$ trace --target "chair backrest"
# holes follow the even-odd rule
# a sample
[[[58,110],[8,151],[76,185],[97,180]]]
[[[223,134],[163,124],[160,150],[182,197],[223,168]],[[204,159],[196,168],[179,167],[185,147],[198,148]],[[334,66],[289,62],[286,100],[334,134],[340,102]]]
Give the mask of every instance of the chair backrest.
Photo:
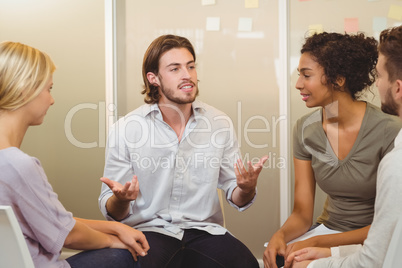
[[[34,268],[34,265],[25,240],[24,238],[18,222],[12,209],[10,206],[0,206],[0,267],[27,268]]]
[[[384,268],[390,268],[401,267],[402,261],[402,215],[401,215],[398,220],[395,226],[389,246],[384,260],[383,267]]]
[[[226,227],[226,222],[225,217],[224,206],[223,202],[224,204],[223,194],[224,194],[223,190],[219,189],[217,189],[219,200],[223,216],[223,227],[227,228]]]

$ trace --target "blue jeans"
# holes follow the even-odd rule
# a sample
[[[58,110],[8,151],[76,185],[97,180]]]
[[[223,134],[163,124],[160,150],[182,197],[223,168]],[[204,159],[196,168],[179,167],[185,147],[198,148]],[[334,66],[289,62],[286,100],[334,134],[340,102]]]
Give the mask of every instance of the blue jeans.
[[[189,268],[206,268],[204,267],[213,268],[258,268],[259,265],[256,259],[250,251],[245,245],[228,233],[221,235],[212,235],[204,231],[193,229],[185,229],[183,239],[181,240],[155,232],[144,232],[150,246],[147,256],[139,258],[140,266],[146,268]]]
[[[138,262],[135,262],[131,254],[128,250],[122,249],[106,248],[104,249],[93,250],[85,251],[81,252],[66,259],[72,268],[109,268],[113,267],[120,268],[139,268]]]

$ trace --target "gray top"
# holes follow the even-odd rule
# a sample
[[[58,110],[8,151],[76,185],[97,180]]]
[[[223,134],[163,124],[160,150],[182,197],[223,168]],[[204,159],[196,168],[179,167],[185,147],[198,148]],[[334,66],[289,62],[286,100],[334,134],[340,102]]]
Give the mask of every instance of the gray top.
[[[320,188],[328,195],[322,213],[317,222],[322,223],[331,229],[343,232],[360,228],[371,224],[374,212],[374,204],[376,192],[376,182],[378,163],[393,147],[393,142],[401,127],[400,120],[396,117],[385,114],[377,107],[367,102],[366,110],[359,133],[351,150],[345,159],[339,160],[333,151],[322,125],[322,108],[304,116],[298,120],[294,128],[294,140],[293,149],[295,158],[311,161],[315,179]]]
[[[375,204],[375,215],[370,230],[362,248],[353,254],[340,258],[327,258],[314,261],[312,267],[316,268],[339,267],[343,267],[364,268],[369,267],[378,268],[382,267],[396,224],[402,214],[402,175],[401,171],[402,155],[402,130],[395,140],[395,149],[385,156],[379,165],[377,186],[378,192]]]
[[[71,267],[66,261],[59,261],[60,252],[64,244],[65,239],[74,226],[75,221],[71,213],[66,211],[49,183],[42,167],[38,159],[31,157],[15,147],[0,150],[0,205],[7,205],[12,207],[18,221],[32,257],[35,267],[47,268],[54,267]]]

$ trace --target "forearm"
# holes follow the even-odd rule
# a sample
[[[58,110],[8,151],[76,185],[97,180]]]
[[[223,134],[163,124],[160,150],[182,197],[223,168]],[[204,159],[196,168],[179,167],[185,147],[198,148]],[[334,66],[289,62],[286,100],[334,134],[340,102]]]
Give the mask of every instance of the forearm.
[[[94,229],[93,229],[80,220],[78,218],[74,227],[70,232],[67,237],[64,243],[64,247],[72,249],[87,250],[93,249],[97,249],[111,247],[112,243],[112,239],[110,235],[100,232]]]
[[[275,234],[276,235],[282,236],[285,242],[287,243],[292,240],[304,234],[308,231],[312,224],[312,220],[308,217],[302,214],[293,212],[289,217],[285,223],[283,225]]]
[[[256,193],[255,187],[252,191],[246,192],[242,190],[238,187],[237,187],[233,190],[231,199],[233,203],[237,205],[238,207],[242,207],[249,203],[254,197]]]
[[[131,207],[130,206],[130,202],[132,201],[122,201],[118,199],[115,195],[112,195],[108,200],[106,203],[106,209],[109,215],[114,219],[118,221],[122,220],[127,217],[127,216],[130,212]]]
[[[333,247],[343,245],[359,244],[363,244],[364,241],[367,237],[368,232],[370,228],[370,226],[366,226],[366,227],[359,229],[351,231],[335,234],[318,236],[311,238],[310,238],[312,245],[312,246],[323,247]]]
[[[97,231],[108,234],[114,235],[118,235],[121,229],[121,223],[111,221],[97,220],[93,220],[78,218],[74,217],[76,220],[81,222],[85,224],[91,228]]]

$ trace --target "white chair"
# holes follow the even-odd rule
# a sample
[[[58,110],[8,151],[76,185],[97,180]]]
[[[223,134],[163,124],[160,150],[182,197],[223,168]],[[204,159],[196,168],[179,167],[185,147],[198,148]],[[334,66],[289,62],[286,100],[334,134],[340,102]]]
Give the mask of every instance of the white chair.
[[[34,265],[26,243],[21,230],[19,224],[11,207],[9,206],[0,206],[0,267],[27,268],[34,268]]]
[[[219,189],[217,189],[219,200],[223,216],[223,227],[227,228],[226,227],[225,215],[224,208],[224,194],[223,190]]]
[[[389,246],[384,260],[383,267],[384,268],[390,268],[401,267],[402,263],[402,215],[401,215],[398,220],[395,226]]]

